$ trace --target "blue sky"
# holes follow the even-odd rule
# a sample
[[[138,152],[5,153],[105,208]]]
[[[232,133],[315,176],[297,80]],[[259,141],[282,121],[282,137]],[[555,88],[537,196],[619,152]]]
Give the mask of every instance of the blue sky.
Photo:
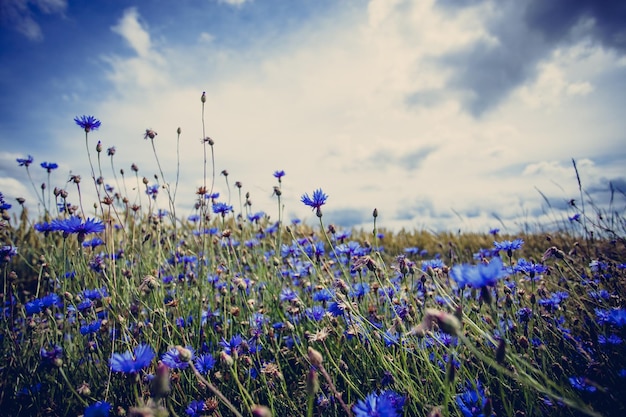
[[[31,171],[37,185],[48,178],[38,163],[46,161],[61,165],[52,175],[53,185],[67,186],[71,201],[77,204],[76,190],[66,183],[70,173],[90,178],[83,133],[72,121],[76,115],[93,114],[103,122],[100,130],[91,134],[92,150],[98,140],[117,149],[114,168],[128,171],[133,161],[152,182],[157,169],[149,142],[142,139],[147,127],[159,132],[155,143],[169,183],[176,177],[176,128],[181,127],[181,187],[176,201],[189,212],[196,188],[203,183],[201,93],[206,90],[206,134],[215,140],[216,171],[228,170],[230,185],[239,180],[255,206],[276,218],[273,171],[284,169],[283,198],[286,216],[318,221],[299,201],[301,195],[321,187],[330,197],[324,211],[326,222],[370,228],[372,208],[378,208],[380,226],[396,229],[403,227],[439,230],[486,230],[496,226],[516,233],[525,222],[555,222],[575,213],[565,202],[579,197],[572,158],[576,159],[583,185],[597,205],[608,204],[611,186],[618,190],[612,208],[623,212],[626,198],[626,121],[622,113],[626,103],[626,7],[622,2],[598,2],[591,0],[414,0],[283,1],[151,0],[139,1],[6,0],[0,6],[0,191],[10,199],[23,195],[34,208],[37,202],[25,171],[14,160],[30,154],[36,159]],[[222,175],[215,182],[225,201],[229,194]],[[103,162],[104,177],[113,185],[109,160]],[[84,204],[95,197],[87,189]],[[233,189],[230,203],[239,206]],[[165,197],[158,203],[166,209]]]

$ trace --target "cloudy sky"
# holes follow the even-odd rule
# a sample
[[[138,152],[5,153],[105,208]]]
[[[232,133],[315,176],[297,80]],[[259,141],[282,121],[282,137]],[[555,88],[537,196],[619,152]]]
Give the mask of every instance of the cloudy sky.
[[[566,202],[579,196],[572,159],[576,160],[583,186],[597,205],[607,204],[611,187],[617,190],[612,208],[624,212],[626,185],[626,2],[575,0],[343,0],[177,0],[114,1],[98,0],[3,0],[0,5],[0,190],[9,199],[23,195],[35,208],[37,201],[25,171],[14,159],[31,155],[36,159],[30,169],[36,185],[47,179],[41,161],[56,162],[61,167],[52,173],[53,185],[66,186],[70,172],[90,178],[84,134],[73,122],[75,115],[95,115],[103,126],[91,134],[90,147],[100,140],[105,148],[116,146],[115,169],[129,171],[133,161],[152,183],[157,169],[149,141],[142,139],[147,127],[158,132],[155,144],[169,183],[176,177],[176,128],[181,127],[181,183],[176,202],[187,214],[195,199],[194,190],[203,183],[202,111],[200,96],[206,90],[205,131],[215,142],[216,173],[227,170],[230,185],[239,180],[251,195],[253,208],[277,216],[273,171],[284,170],[283,201],[287,218],[298,217],[312,224],[318,220],[299,200],[302,194],[321,187],[329,196],[323,218],[338,225],[371,227],[371,212],[377,207],[379,227],[486,231],[495,226],[516,233],[524,223],[560,221],[575,213]],[[216,177],[216,187],[225,203],[229,197],[224,176]],[[103,170],[108,183],[114,184],[109,160],[104,157]],[[77,203],[76,190],[69,184],[70,201]],[[230,203],[238,207],[237,193],[233,189]],[[158,203],[165,209],[168,201],[161,195]]]

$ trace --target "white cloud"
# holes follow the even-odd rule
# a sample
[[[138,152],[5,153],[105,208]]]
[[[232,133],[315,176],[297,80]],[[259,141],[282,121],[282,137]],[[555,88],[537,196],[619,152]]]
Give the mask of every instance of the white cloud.
[[[137,8],[133,7],[125,10],[124,14],[117,24],[110,29],[114,32],[123,37],[126,41],[140,57],[147,57],[151,51],[151,42],[149,33],[139,20],[139,15]]]
[[[63,14],[67,7],[67,0],[3,0],[0,4],[0,14],[3,20],[32,41],[39,41],[43,40],[44,36],[40,26],[33,17],[31,7],[35,7],[44,14]]]
[[[215,140],[216,173],[228,168],[231,188],[238,179],[251,192],[255,210],[263,209],[276,218],[273,171],[284,168],[283,196],[286,212],[316,222],[316,218],[298,201],[301,194],[322,187],[330,196],[325,212],[353,208],[369,214],[377,206],[382,227],[429,227],[452,230],[458,228],[484,230],[496,224],[492,211],[514,224],[542,205],[537,189],[565,197],[577,191],[569,158],[581,156],[579,167],[590,184],[601,176],[600,169],[583,159],[615,130],[597,131],[603,113],[578,102],[577,97],[593,98],[597,90],[593,81],[603,66],[592,69],[588,61],[615,62],[594,52],[564,51],[544,63],[538,78],[522,88],[491,113],[477,120],[463,111],[458,98],[447,89],[448,74],[433,59],[443,53],[460,49],[479,39],[497,43],[486,34],[483,15],[495,12],[486,4],[445,16],[430,0],[411,3],[372,1],[366,15],[352,14],[303,23],[298,30],[281,39],[240,50],[225,49],[207,33],[196,34],[197,45],[177,44],[175,39],[167,39],[168,48],[151,43],[151,35],[136,9],[128,9],[114,30],[130,43],[137,56],[103,56],[110,69],[111,92],[102,96],[94,113],[104,124],[91,140],[117,146],[116,168],[126,168],[129,189],[135,186],[128,166],[135,161],[150,182],[158,171],[149,141],[142,140],[141,130],[153,127],[159,134],[154,142],[167,178],[173,183],[176,173],[176,127],[183,129],[180,145],[182,172],[178,201],[188,209],[192,205],[195,188],[203,183],[203,155],[200,93],[207,91],[205,111],[207,134]],[[442,96],[422,106],[407,106],[407,97],[416,93],[426,96],[431,89],[442,89]],[[225,178],[218,175],[215,188],[227,199]],[[80,137],[74,126],[72,131],[59,132],[59,137]],[[76,152],[72,143],[58,147],[60,153]],[[74,167],[87,178],[87,163]],[[237,194],[233,188],[231,202],[238,207]],[[594,132],[594,144],[584,139]],[[420,159],[415,165],[405,158]]]
[[[220,2],[218,3],[223,3],[235,6],[240,6],[247,2],[252,1],[253,0],[217,0]]]

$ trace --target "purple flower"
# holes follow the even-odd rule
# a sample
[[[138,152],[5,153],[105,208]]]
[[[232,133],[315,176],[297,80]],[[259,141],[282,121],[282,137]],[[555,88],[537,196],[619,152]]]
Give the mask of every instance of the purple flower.
[[[154,351],[149,345],[141,344],[135,348],[133,352],[128,351],[123,353],[113,353],[113,354],[110,360],[110,366],[112,371],[117,372],[121,372],[129,374],[136,373],[150,364],[155,355]]]
[[[17,158],[16,161],[18,162],[19,166],[23,166],[27,167],[31,165],[34,159],[32,159],[34,158],[30,155],[29,154],[27,158]]]
[[[285,175],[285,171],[283,170],[278,170],[273,173],[273,176],[279,180],[280,183],[282,177]]]
[[[74,120],[76,124],[85,130],[85,132],[89,132],[97,129],[101,126],[101,122],[93,116],[82,115],[84,116],[77,116]]]
[[[320,210],[321,206],[325,204],[328,197],[321,189],[318,189],[313,192],[312,198],[306,192],[301,198],[301,202],[310,207],[314,210]]]

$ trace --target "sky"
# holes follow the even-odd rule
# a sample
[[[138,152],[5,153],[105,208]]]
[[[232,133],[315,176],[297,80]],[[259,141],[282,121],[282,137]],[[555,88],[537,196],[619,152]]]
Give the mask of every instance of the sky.
[[[323,209],[324,224],[371,229],[373,208],[378,210],[377,226],[392,230],[487,231],[495,227],[513,234],[529,225],[554,226],[578,212],[567,201],[580,199],[574,159],[587,203],[623,214],[626,201],[626,2],[579,0],[292,0],[143,0],[2,0],[0,6],[0,190],[8,201],[23,196],[33,211],[41,210],[26,171],[15,159],[33,155],[30,173],[37,188],[48,177],[40,162],[56,162],[60,167],[51,173],[52,186],[67,187],[70,202],[78,204],[77,190],[68,181],[70,174],[81,174],[84,205],[94,202],[84,133],[72,120],[79,115],[93,115],[103,123],[88,139],[93,158],[97,141],[117,150],[112,162],[102,153],[102,168],[106,183],[116,186],[112,173],[124,168],[130,193],[135,183],[130,167],[133,162],[152,185],[159,170],[145,129],[159,133],[153,142],[167,182],[173,186],[177,175],[177,129],[181,127],[178,213],[190,215],[198,187],[204,184],[203,136],[215,140],[215,190],[239,212],[239,201],[235,181],[241,181],[243,194],[249,191],[254,211],[264,211],[275,219],[279,216],[273,172],[284,169],[281,200],[286,219],[298,218],[313,225],[319,221],[299,198],[320,188],[330,197]],[[157,206],[167,209],[167,197],[161,193]],[[201,96],[206,91],[204,112],[204,134]]]

